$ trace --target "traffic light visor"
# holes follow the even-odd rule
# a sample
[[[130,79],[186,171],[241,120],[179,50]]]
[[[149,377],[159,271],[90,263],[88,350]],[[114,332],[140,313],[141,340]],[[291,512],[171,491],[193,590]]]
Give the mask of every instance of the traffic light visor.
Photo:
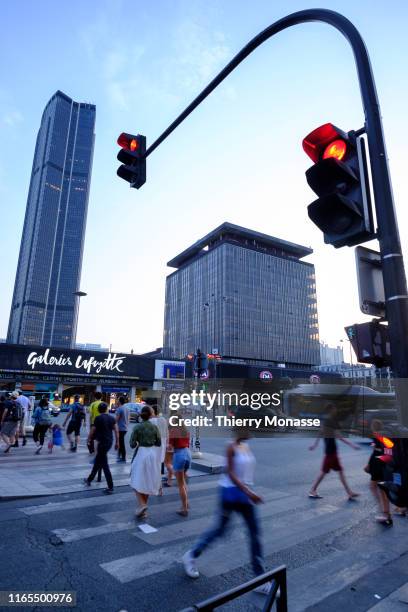
[[[329,122],[312,131],[309,135],[304,138],[302,143],[305,153],[311,158],[313,162],[317,162],[322,158],[324,159],[332,157],[339,160],[343,159],[347,149],[347,134]]]
[[[138,142],[137,137],[131,134],[125,133],[121,133],[117,141],[118,145],[127,150],[134,151],[138,148]]]

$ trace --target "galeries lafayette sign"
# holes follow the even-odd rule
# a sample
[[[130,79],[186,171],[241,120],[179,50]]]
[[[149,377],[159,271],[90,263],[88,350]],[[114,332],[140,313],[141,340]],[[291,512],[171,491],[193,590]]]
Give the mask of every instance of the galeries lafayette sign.
[[[122,373],[125,371],[121,367],[126,359],[125,355],[109,354],[104,359],[98,358],[93,355],[87,358],[80,354],[75,359],[62,353],[58,355],[51,354],[51,348],[47,348],[41,353],[34,351],[29,354],[27,358],[27,365],[34,371],[38,364],[46,366],[61,366],[62,368],[67,366],[75,368],[75,370],[83,370],[89,374],[94,373],[100,373],[115,372]]]
[[[110,352],[52,348],[54,347],[46,347],[5,344],[0,344],[0,372],[50,373],[58,375],[69,374],[79,376],[90,376],[116,378],[132,378],[144,380],[153,380],[155,360],[151,358],[130,354]]]

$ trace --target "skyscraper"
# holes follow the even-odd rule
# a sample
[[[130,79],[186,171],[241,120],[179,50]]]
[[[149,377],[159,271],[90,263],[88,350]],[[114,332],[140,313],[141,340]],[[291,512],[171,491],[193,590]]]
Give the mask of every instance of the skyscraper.
[[[215,350],[224,358],[243,359],[249,362],[266,362],[291,366],[309,367],[320,363],[316,291],[314,265],[300,260],[312,253],[312,249],[228,223],[224,223],[168,262],[168,266],[178,269],[166,278],[165,319],[164,328],[164,352],[167,357],[182,358],[199,348],[208,353]]]
[[[68,347],[74,346],[76,335],[79,299],[73,294],[79,289],[94,145],[95,105],[76,102],[58,90],[49,101],[44,110],[37,138],[28,197],[7,337],[8,342],[23,344],[34,344]]]

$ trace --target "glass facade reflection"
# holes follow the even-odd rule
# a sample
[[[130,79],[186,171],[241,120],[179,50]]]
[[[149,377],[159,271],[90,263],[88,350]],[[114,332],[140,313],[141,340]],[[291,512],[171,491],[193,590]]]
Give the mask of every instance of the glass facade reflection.
[[[36,144],[10,317],[7,341],[14,343],[73,347],[75,342],[78,312],[78,298],[72,294],[79,290],[94,144],[95,105],[76,102],[58,90],[48,102],[43,114]]]
[[[207,353],[217,349],[222,357],[306,366],[320,364],[317,305],[314,266],[300,258],[312,253],[311,249],[230,224],[225,223],[171,261],[168,265],[179,269],[167,278],[166,289],[164,347],[166,356],[182,358],[199,347]]]

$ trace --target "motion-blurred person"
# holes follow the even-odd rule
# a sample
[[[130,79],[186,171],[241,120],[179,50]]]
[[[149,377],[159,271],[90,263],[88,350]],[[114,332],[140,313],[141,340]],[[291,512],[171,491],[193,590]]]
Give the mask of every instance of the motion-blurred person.
[[[372,444],[373,450],[368,462],[364,469],[371,476],[370,489],[374,497],[378,504],[381,514],[376,516],[376,521],[386,526],[392,526],[393,522],[390,509],[390,503],[385,492],[377,484],[385,480],[385,465],[380,458],[385,455],[386,439],[382,434],[383,426],[383,422],[378,419],[373,419],[371,423],[372,434]],[[395,514],[399,516],[406,516],[406,508],[395,508]]]
[[[309,448],[310,451],[315,450],[321,437],[323,437],[325,452],[323,461],[320,473],[313,484],[308,497],[315,499],[319,499],[323,496],[319,495],[317,488],[327,474],[332,470],[338,472],[340,480],[347,493],[350,502],[360,495],[351,490],[346,480],[343,468],[338,456],[336,439],[340,440],[345,444],[356,450],[360,450],[360,447],[356,445],[339,435],[338,431],[337,410],[333,404],[327,404],[326,409],[327,417],[322,426],[320,434]]]
[[[191,465],[190,438],[190,434],[184,423],[180,417],[178,417],[178,425],[169,427],[169,443],[173,449],[173,470],[175,474],[182,506],[177,513],[184,517],[188,517],[189,505],[187,487],[187,480],[186,478],[187,472]],[[173,419],[177,419],[177,415],[173,415]]]
[[[112,494],[114,490],[113,481],[108,461],[108,454],[113,442],[113,432],[115,436],[115,450],[117,450],[119,445],[118,427],[113,416],[107,413],[108,407],[105,402],[101,402],[98,407],[99,414],[95,419],[88,437],[88,442],[94,439],[97,441],[97,449],[94,464],[91,473],[84,481],[86,485],[90,486],[98,471],[102,469],[106,478],[107,488],[104,492],[107,494]]]
[[[234,432],[234,440],[227,446],[226,455],[226,472],[221,477],[219,482],[220,488],[220,503],[218,507],[215,527],[204,533],[198,540],[192,549],[186,552],[182,559],[186,574],[192,578],[199,578],[199,572],[196,565],[196,560],[213,541],[224,534],[229,523],[231,515],[235,512],[241,515],[246,524],[250,543],[253,570],[256,575],[262,575],[265,571],[260,536],[259,523],[255,506],[264,500],[252,490],[256,463],[255,458],[247,443],[248,431],[244,428],[236,428]],[[269,592],[271,584],[267,583],[254,590],[265,595]]]
[[[54,446],[61,447],[59,448],[64,449],[63,440],[63,431],[60,425],[56,424],[55,424],[51,426],[51,436],[48,445],[48,452],[51,454],[53,451]]]
[[[158,495],[160,486],[160,450],[161,444],[160,433],[157,426],[150,422],[153,412],[151,406],[145,404],[141,411],[141,416],[142,422],[135,425],[130,438],[130,446],[135,449],[131,467],[131,479],[130,484],[135,492],[139,505],[135,515],[137,519],[143,519],[147,517],[148,500],[150,495]]]

